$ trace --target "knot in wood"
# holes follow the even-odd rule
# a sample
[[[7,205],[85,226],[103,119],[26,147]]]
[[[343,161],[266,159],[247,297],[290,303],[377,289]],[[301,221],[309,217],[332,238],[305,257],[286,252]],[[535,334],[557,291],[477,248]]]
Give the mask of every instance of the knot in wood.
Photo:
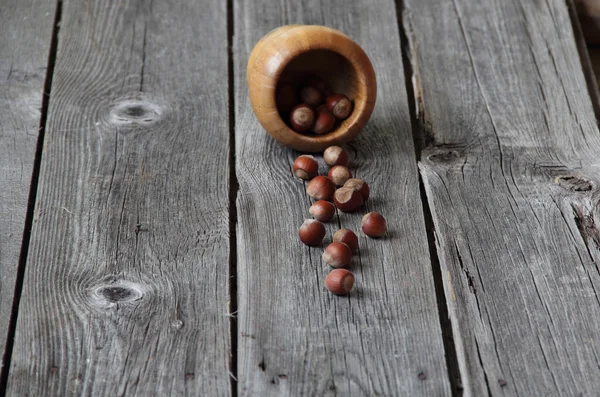
[[[134,295],[133,291],[127,288],[121,287],[103,287],[98,293],[103,296],[108,302],[112,302],[117,303],[123,301],[128,301]]]
[[[184,326],[183,321],[179,320],[180,319],[176,319],[172,321],[171,324],[170,324],[173,329],[177,331],[178,330],[179,330]]]
[[[150,101],[142,99],[124,99],[113,106],[110,111],[109,118],[110,123],[120,125],[130,125],[134,124],[143,125],[153,124],[162,118],[163,110],[159,105]]]
[[[586,192],[591,191],[594,187],[593,182],[587,179],[580,176],[574,175],[562,175],[564,176],[559,176],[554,179],[554,183],[568,190],[575,192]]]
[[[437,149],[427,156],[428,160],[435,163],[444,163],[451,162],[461,157],[461,154],[457,150],[449,149]]]
[[[112,306],[116,304],[133,302],[141,299],[144,294],[142,288],[138,285],[128,281],[122,280],[109,285],[102,285],[96,288],[93,292],[92,300],[100,306]]]

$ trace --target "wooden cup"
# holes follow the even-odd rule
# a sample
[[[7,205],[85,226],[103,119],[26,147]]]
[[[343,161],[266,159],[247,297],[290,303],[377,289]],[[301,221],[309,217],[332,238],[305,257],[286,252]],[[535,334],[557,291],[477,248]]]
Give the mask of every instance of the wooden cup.
[[[356,137],[372,114],[377,94],[376,76],[369,58],[358,44],[342,33],[334,29],[322,26],[310,25],[287,25],[276,29],[264,36],[255,46],[249,58],[247,69],[247,78],[251,103],[256,117],[268,133],[279,142],[293,149],[306,152],[319,152],[332,145],[342,144]],[[340,123],[331,132],[321,135],[297,133],[287,125],[287,115],[278,109],[275,98],[278,84],[287,83],[298,86],[311,77],[320,78],[330,86],[332,92],[347,95],[354,105],[351,115]]]

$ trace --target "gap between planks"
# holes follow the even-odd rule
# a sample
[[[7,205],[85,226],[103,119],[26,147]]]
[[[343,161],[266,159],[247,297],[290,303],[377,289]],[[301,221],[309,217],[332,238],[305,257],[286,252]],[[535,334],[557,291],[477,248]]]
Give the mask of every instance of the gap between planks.
[[[421,199],[431,265],[439,317],[451,390],[453,396],[462,396],[462,379],[456,352],[450,317],[449,317],[440,264],[435,241],[435,231],[432,215],[421,174],[418,172],[419,194]],[[406,26],[404,15],[406,8],[403,0],[395,0],[397,21],[400,39],[402,61],[404,68],[405,85],[407,93],[416,163],[420,162],[422,152],[428,141],[418,117],[417,101],[415,94],[417,87],[413,86],[418,80],[418,76],[415,75],[413,53],[408,35],[410,35],[410,26]]]
[[[5,354],[2,360],[3,365],[0,371],[0,395],[5,395],[7,387],[10,368],[20,300],[23,288],[25,268],[27,261],[37,193],[46,126],[50,98],[55,64],[62,11],[62,0],[57,0],[57,4],[54,17],[45,79],[43,87],[39,126],[33,165],[32,174],[28,198],[21,249],[16,270],[16,276],[14,293],[8,330],[6,337]]]
[[[234,25],[234,13],[233,0],[227,0],[227,41],[228,61],[227,65],[228,69],[228,111],[229,133],[230,144],[229,145],[229,278],[228,282],[229,288],[230,350],[230,370],[231,397],[237,397],[238,393],[237,371],[237,352],[238,340],[237,313],[238,309],[237,294],[237,236],[236,232],[237,222],[237,207],[236,203],[239,186],[237,178],[235,163],[236,163],[235,156],[236,149],[235,138],[235,104],[233,43]]]

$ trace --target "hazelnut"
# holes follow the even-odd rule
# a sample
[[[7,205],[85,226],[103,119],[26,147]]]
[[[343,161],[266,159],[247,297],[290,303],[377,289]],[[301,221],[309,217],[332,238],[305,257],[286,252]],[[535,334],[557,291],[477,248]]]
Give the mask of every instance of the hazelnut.
[[[341,211],[346,212],[352,212],[357,210],[363,203],[363,199],[359,192],[356,191],[349,188],[342,187],[342,188],[336,190],[334,196],[334,203]]]
[[[349,246],[343,243],[339,242],[334,242],[329,244],[323,253],[322,258],[325,262],[331,266],[336,268],[345,267],[349,265],[352,257],[352,252]]]
[[[342,149],[341,147],[337,146],[331,146],[326,149],[323,156],[325,161],[327,165],[331,167],[337,165],[348,166],[349,157],[347,152]]]
[[[354,251],[358,249],[358,238],[356,234],[352,231],[346,228],[342,228],[333,234],[333,242],[339,242],[343,243],[347,245]]]
[[[310,130],[314,123],[315,115],[313,109],[309,106],[305,104],[299,104],[293,108],[290,114],[290,123],[293,129],[297,132],[301,133]]]
[[[316,134],[324,134],[330,132],[333,128],[335,124],[335,119],[333,115],[323,108],[317,109],[316,118],[312,131]]]
[[[369,197],[370,191],[368,184],[363,180],[359,178],[351,178],[346,181],[343,186],[349,188],[350,188],[359,192],[363,198],[363,201],[367,201]]]
[[[380,237],[386,232],[387,228],[387,224],[385,218],[380,214],[376,212],[370,212],[362,217],[362,229],[365,234],[371,237]]]
[[[301,102],[305,103],[310,106],[315,108],[322,104],[324,101],[323,95],[319,89],[314,86],[310,85],[305,85],[307,86],[302,87],[300,91],[300,98]]]
[[[340,165],[336,165],[331,168],[328,173],[328,177],[332,180],[337,187],[343,186],[351,177],[352,179],[352,174],[349,169],[345,166]]]
[[[276,103],[279,111],[287,113],[291,111],[298,102],[297,95],[295,88],[290,84],[285,83],[283,84],[279,84],[276,90]]]
[[[324,222],[330,221],[334,217],[335,213],[335,206],[330,202],[323,200],[318,200],[310,207],[309,211],[312,216],[319,221]]]
[[[345,95],[341,94],[334,94],[327,97],[326,104],[329,111],[338,119],[342,120],[347,118],[351,114],[352,108],[352,102]]]
[[[352,273],[345,269],[334,269],[326,276],[325,281],[325,285],[328,290],[334,294],[339,295],[346,295],[350,292],[353,287],[355,279]]]
[[[301,241],[305,244],[311,246],[316,246],[321,244],[326,233],[324,225],[320,222],[316,220],[312,219],[306,219],[299,229],[299,236]]]
[[[335,185],[328,177],[324,176],[316,176],[307,184],[306,191],[308,195],[315,199],[320,200],[331,200],[334,194],[335,190]]]
[[[294,161],[293,166],[293,172],[296,177],[306,180],[309,180],[317,176],[318,172],[318,162],[313,156],[309,155],[301,155]]]
[[[331,95],[332,91],[330,85],[322,79],[318,77],[315,77],[307,81],[306,85],[308,86],[312,86],[319,90],[320,92],[323,96],[323,98],[325,98],[330,95]]]

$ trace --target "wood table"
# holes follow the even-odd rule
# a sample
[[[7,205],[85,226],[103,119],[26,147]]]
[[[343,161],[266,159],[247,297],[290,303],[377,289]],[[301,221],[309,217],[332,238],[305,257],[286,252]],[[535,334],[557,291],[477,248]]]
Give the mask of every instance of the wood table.
[[[438,0],[308,1],[2,0],[0,18],[0,392],[9,396],[237,396],[598,396],[600,392],[600,140],[595,110],[600,109],[593,76],[570,1],[558,0]],[[321,260],[322,247],[306,248],[296,236],[311,204],[303,182],[293,177],[290,164],[300,154],[280,145],[266,134],[252,113],[245,78],[246,61],[255,43],[271,29],[293,23],[326,25],[341,30],[358,42],[371,58],[378,78],[378,99],[373,116],[359,138],[348,144],[353,172],[370,183],[373,192],[363,211],[379,211],[387,217],[390,231],[380,240],[360,235],[360,249],[351,266],[357,285],[348,297],[332,296],[322,284],[330,269]],[[341,226],[359,230],[362,213],[340,215],[326,226],[329,235]]]

